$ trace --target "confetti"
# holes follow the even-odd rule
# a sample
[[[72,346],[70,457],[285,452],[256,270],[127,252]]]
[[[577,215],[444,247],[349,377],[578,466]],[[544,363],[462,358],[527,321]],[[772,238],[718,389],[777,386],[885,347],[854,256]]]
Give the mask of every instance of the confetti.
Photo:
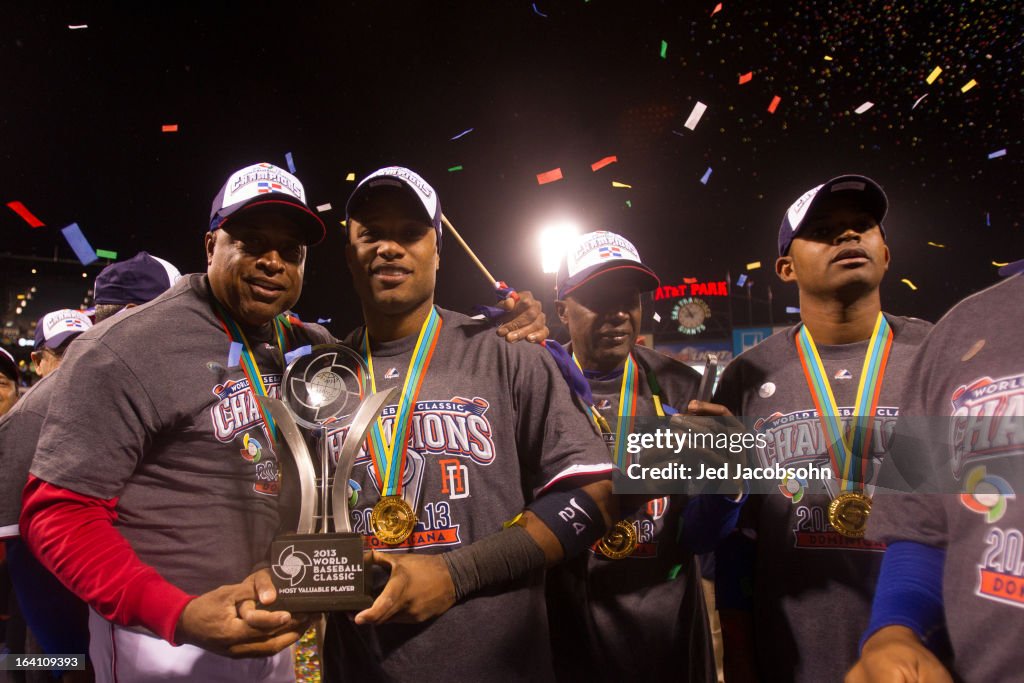
[[[700,180],[702,184],[706,185],[712,173],[712,168],[708,167]]]
[[[626,204],[627,208],[631,208],[631,200],[626,200]]]
[[[617,156],[607,156],[600,160],[591,164],[591,169],[595,172],[598,170],[618,161]]]
[[[961,89],[961,93],[965,93],[977,85],[977,81],[974,79],[972,79],[964,85]]]
[[[349,172],[351,173],[348,173],[345,180],[349,182],[353,182],[357,179],[354,172]]]
[[[45,224],[42,222],[35,216],[19,201],[12,201],[7,203],[7,206],[20,216],[32,228],[44,227]]]
[[[556,168],[554,169],[543,173],[537,174],[537,182],[541,185],[557,181],[564,177],[560,168]]]
[[[901,282],[907,285],[911,290],[916,291],[918,289],[916,285],[910,280],[906,278],[902,278]]]
[[[87,265],[93,262],[98,258],[96,253],[90,245],[77,223],[72,223],[62,229],[62,233],[69,245],[75,253],[82,265]]]
[[[762,264],[760,261],[756,261],[747,264],[745,268],[749,271],[761,268]]]
[[[931,246],[939,248],[945,248],[945,245],[929,241],[929,242],[926,243],[930,246]]]
[[[474,128],[469,128],[449,139],[452,141],[459,139],[464,136],[475,130]]]
[[[829,55],[827,55],[823,57],[825,61],[833,61],[833,58]]]
[[[288,151],[285,156],[286,163],[290,173],[295,174],[296,170],[294,163],[292,153]]]
[[[723,6],[722,3],[718,3],[712,11],[710,16],[714,17],[713,16],[722,10]]]
[[[991,226],[990,213],[986,211],[986,226],[989,227]]]
[[[748,279],[746,274],[742,274],[737,278],[736,285],[738,287],[743,287]]]
[[[179,128],[178,124],[165,124],[161,126],[161,132],[166,133],[178,132]]]
[[[912,107],[912,110],[916,108],[920,103],[921,101],[927,97],[927,93],[923,95],[916,100]]]
[[[332,205],[329,203],[324,203],[326,204],[318,205],[316,208],[318,212],[322,212],[329,211],[332,209]]]
[[[464,170],[463,166],[461,165],[458,165],[447,168],[448,172],[455,172]]]
[[[776,95],[772,99],[767,109],[768,112],[774,114],[777,108],[781,101],[781,97]]]
[[[926,84],[932,84],[942,72],[942,68],[937,66],[936,66],[928,76],[926,79]]]
[[[332,322],[332,318],[318,318],[317,320],[317,324],[328,324]]]
[[[698,279],[694,277],[684,277],[683,279],[683,283],[686,284],[693,284],[698,282]]]
[[[668,45],[667,41],[663,40],[661,42],[660,56],[662,59],[666,59],[667,53]]]
[[[623,183],[616,181],[612,181],[612,183],[611,184],[613,188],[619,188],[632,189],[632,186],[628,184]]]
[[[787,306],[785,310],[787,314],[799,314],[801,310],[797,307]]]
[[[739,84],[742,85],[751,81],[753,76],[752,72],[748,72],[739,76]]]
[[[548,15],[542,13],[538,8],[536,4],[537,3],[533,3],[532,6],[534,13],[535,13],[543,18],[548,18]]]
[[[863,114],[874,106],[874,103],[870,101],[866,101],[854,110],[854,113],[858,114]]]
[[[81,24],[83,25],[68,25],[68,29],[73,30],[78,30],[87,29],[89,25],[85,24]]]
[[[988,159],[993,159],[1005,156],[1007,152],[1005,148],[998,150],[988,154]]]
[[[661,317],[656,311],[652,316],[655,321],[660,323],[661,321]]]
[[[100,249],[96,249],[95,252],[98,257],[112,260],[116,260],[118,257],[118,253],[114,251]]]
[[[695,130],[696,127],[707,108],[705,104],[699,101],[694,106],[684,125],[684,127],[690,130]]]

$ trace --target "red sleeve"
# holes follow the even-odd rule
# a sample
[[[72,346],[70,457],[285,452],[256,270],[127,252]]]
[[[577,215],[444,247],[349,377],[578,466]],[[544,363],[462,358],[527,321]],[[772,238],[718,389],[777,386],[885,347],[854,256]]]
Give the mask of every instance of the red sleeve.
[[[23,539],[42,564],[73,592],[109,621],[126,626],[143,626],[174,645],[175,626],[184,608],[193,597],[167,581],[153,568],[141,561],[128,542],[115,528],[117,498],[106,500],[85,496],[30,475],[23,494],[23,503],[19,523]]]

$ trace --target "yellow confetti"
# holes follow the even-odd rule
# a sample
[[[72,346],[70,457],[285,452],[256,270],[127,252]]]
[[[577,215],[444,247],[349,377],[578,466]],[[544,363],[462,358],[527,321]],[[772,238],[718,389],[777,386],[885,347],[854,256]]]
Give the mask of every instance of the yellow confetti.
[[[965,93],[977,85],[976,79],[972,79],[961,88],[961,93]]]
[[[628,184],[622,183],[616,181],[612,181],[612,187],[615,188],[621,188],[632,189],[632,186]]]
[[[752,270],[759,269],[762,265],[760,261],[754,261],[756,262],[747,263],[746,268],[748,271]]]
[[[339,221],[340,225],[347,228],[347,222],[346,220],[343,220]]]
[[[998,267],[1003,267],[1009,265],[1009,262],[998,262],[994,261],[993,260],[992,265]]]
[[[930,246],[941,248],[945,248],[945,245],[929,241],[929,242],[926,243]]]
[[[914,284],[913,282],[906,278],[904,278],[900,281],[905,284],[909,287],[914,291],[918,289]]]
[[[829,61],[833,61],[833,59],[831,56],[827,55],[824,58],[824,60]]]
[[[350,173],[346,176],[346,181],[353,182],[357,179],[354,172]]]
[[[936,66],[926,79],[926,84],[931,84],[935,81],[942,71],[941,67]]]

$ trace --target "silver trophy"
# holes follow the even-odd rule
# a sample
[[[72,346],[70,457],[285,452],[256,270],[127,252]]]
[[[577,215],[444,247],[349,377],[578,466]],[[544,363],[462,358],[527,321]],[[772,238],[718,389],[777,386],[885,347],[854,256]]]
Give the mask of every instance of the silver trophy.
[[[305,612],[363,609],[373,603],[366,586],[362,536],[351,531],[348,484],[355,459],[367,434],[387,404],[400,389],[396,387],[372,394],[369,390],[369,370],[361,355],[343,345],[318,345],[289,364],[282,381],[282,400],[261,396],[257,398],[278,426],[278,445],[285,444],[279,458],[282,479],[279,500],[281,528],[292,530],[275,538],[271,546],[271,570],[279,599],[269,608]],[[348,431],[332,474],[327,430],[343,428],[348,422]],[[317,445],[318,458],[314,458],[300,426],[305,427]]]

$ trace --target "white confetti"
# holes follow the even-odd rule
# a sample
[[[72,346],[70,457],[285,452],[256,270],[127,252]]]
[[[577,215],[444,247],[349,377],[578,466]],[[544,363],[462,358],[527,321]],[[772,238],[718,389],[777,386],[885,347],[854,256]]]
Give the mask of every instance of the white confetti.
[[[318,212],[323,212],[328,211],[332,209],[332,205],[330,203],[326,203],[326,204],[319,205],[316,207]]]
[[[87,29],[89,25],[85,24],[81,24],[83,25],[68,25],[68,29],[73,30]]]
[[[874,102],[866,101],[856,109],[855,108],[854,113],[858,114],[863,114],[874,106]]]
[[[695,105],[684,125],[686,129],[694,130],[698,124],[707,107],[704,103],[698,101]]]
[[[653,314],[653,318],[655,321],[660,323],[661,321],[662,320],[660,315],[656,312]]]

